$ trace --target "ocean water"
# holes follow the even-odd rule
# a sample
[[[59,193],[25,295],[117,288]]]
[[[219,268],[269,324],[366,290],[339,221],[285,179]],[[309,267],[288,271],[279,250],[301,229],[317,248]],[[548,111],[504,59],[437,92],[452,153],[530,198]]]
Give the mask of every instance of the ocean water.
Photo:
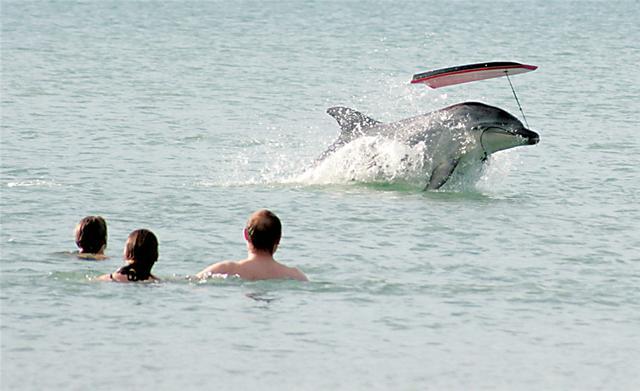
[[[221,389],[256,390],[467,390],[471,389],[510,390],[631,390],[640,388],[640,78],[635,68],[640,61],[639,1],[457,1],[453,2],[329,1],[1,1],[0,259],[0,389],[5,390]],[[417,152],[385,140],[366,140],[318,167],[312,163],[338,135],[338,125],[324,112],[330,106],[347,105],[381,121],[393,121],[474,99],[520,115],[506,79],[496,79],[435,90],[409,83],[412,74],[426,70],[483,61],[517,61],[540,66],[537,71],[512,78],[531,128],[541,134],[540,144],[496,153],[475,177],[463,177],[443,191],[424,193],[421,173],[403,166],[398,157]],[[241,230],[248,215],[258,208],[270,208],[282,218],[285,232],[276,259],[304,270],[311,282],[243,282],[233,278],[197,282],[187,278],[214,261],[243,258],[246,252]],[[142,226],[153,230],[160,240],[160,258],[153,271],[164,281],[155,285],[98,283],[91,278],[119,268],[126,234]],[[83,215],[103,215],[109,224],[108,261],[84,262],[65,254],[74,250],[73,229]],[[374,171],[358,157],[380,155],[384,169]]]

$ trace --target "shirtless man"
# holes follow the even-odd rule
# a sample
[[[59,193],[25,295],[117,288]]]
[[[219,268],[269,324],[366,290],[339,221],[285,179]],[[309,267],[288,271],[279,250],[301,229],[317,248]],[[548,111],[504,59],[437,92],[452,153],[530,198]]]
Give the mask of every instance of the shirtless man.
[[[201,271],[196,276],[201,279],[216,275],[236,275],[245,280],[288,279],[307,281],[307,277],[297,268],[288,267],[277,262],[273,257],[281,238],[281,223],[279,219],[274,213],[264,209],[253,213],[250,217],[243,232],[247,245],[248,255],[246,259],[239,261],[225,261],[213,264]]]

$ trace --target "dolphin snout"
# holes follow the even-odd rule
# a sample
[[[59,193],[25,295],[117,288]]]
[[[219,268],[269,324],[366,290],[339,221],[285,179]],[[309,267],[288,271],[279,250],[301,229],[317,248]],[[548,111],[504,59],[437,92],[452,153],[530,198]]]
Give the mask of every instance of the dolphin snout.
[[[526,139],[528,145],[534,145],[538,143],[540,139],[540,138],[539,134],[535,132],[525,128],[521,128],[515,133],[522,137]]]

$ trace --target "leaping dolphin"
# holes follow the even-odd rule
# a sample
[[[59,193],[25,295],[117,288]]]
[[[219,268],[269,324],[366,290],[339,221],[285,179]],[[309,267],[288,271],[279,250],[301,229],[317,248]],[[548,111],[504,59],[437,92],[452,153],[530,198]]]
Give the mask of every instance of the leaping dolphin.
[[[476,102],[464,102],[425,114],[391,123],[384,124],[350,108],[342,107],[331,107],[326,112],[336,119],[341,129],[338,139],[325,151],[319,156],[318,161],[322,160],[352,141],[362,136],[379,136],[414,146],[424,142],[424,167],[428,176],[428,182],[424,190],[435,190],[444,185],[458,166],[476,162],[484,162],[491,153],[524,145],[533,145],[539,143],[539,135],[528,129],[514,116],[499,108]]]

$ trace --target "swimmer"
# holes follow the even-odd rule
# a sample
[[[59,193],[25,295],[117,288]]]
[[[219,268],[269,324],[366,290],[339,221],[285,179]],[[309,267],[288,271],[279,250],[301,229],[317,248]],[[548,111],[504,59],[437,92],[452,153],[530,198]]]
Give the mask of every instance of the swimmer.
[[[308,281],[307,277],[297,268],[288,267],[277,262],[273,256],[278,247],[281,237],[281,222],[275,214],[267,210],[263,209],[252,214],[247,222],[243,232],[247,245],[248,255],[246,259],[237,262],[225,261],[213,264],[198,273],[196,277],[202,279],[215,275],[236,275],[245,280],[253,281],[271,279],[292,279],[302,281]]]
[[[119,282],[140,281],[159,281],[159,279],[151,274],[151,270],[158,257],[158,241],[155,235],[151,231],[144,229],[139,229],[130,233],[124,248],[124,258],[127,265],[121,267],[113,273],[103,275],[96,278],[100,281],[115,281]]]
[[[100,216],[87,216],[78,223],[75,229],[75,243],[79,249],[78,252],[74,253],[78,258],[94,260],[103,260],[107,258],[104,254],[107,244],[107,225],[105,219]]]

